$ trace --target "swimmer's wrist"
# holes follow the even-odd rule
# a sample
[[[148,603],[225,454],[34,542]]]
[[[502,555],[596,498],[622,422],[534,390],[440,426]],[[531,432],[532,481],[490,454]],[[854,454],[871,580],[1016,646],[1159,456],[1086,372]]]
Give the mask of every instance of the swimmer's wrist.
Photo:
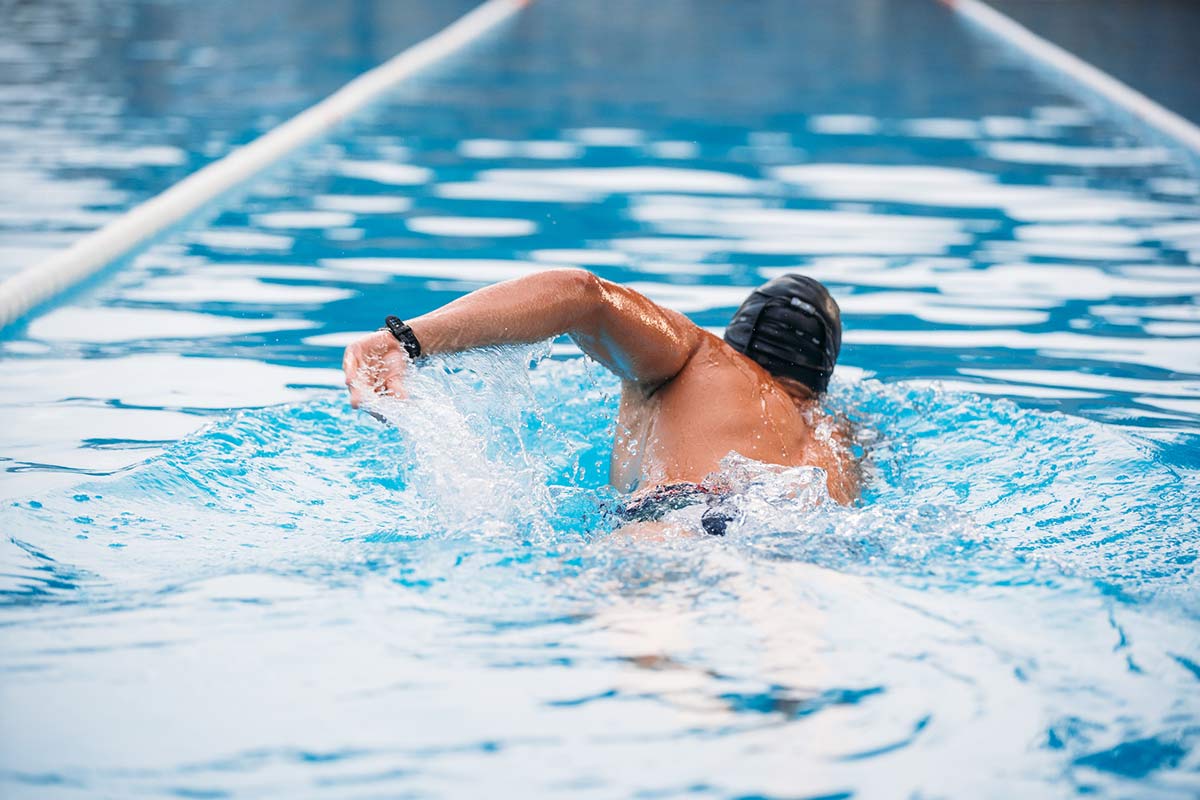
[[[385,320],[385,326],[379,330],[389,332],[401,345],[412,360],[417,361],[422,355],[422,347],[411,327],[397,316],[389,315]]]

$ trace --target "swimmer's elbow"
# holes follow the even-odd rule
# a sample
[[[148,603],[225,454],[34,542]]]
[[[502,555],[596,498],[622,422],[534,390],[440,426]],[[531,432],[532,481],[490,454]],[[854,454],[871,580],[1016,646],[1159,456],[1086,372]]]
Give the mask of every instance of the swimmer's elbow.
[[[625,380],[641,386],[649,395],[678,375],[697,351],[702,339],[700,330],[686,316],[662,307],[633,289],[603,279],[586,270],[564,270],[563,280],[569,282],[575,315],[570,321],[568,332],[585,353]]]
[[[561,284],[559,297],[570,298],[569,307],[570,333],[594,334],[602,316],[602,312],[607,300],[603,281],[593,273],[585,269],[577,268],[567,268],[554,271]]]
[[[564,271],[569,272],[569,279],[576,295],[580,300],[581,304],[586,308],[596,307],[604,301],[605,293],[602,280],[596,275],[588,270],[580,268],[572,268]]]

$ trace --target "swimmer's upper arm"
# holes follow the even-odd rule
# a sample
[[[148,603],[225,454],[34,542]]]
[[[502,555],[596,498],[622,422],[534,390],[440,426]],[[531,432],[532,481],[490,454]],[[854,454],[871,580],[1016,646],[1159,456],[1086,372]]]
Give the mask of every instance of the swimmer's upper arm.
[[[704,332],[683,314],[660,306],[636,291],[602,279],[585,271],[581,271],[587,298],[586,311],[568,333],[583,351],[623,379],[637,385],[649,394],[680,373],[698,349]]]
[[[850,505],[861,497],[863,478],[863,468],[860,457],[856,454],[857,439],[852,421],[845,418],[838,419],[833,432],[833,439],[837,449],[835,456],[837,460],[837,467],[829,476],[829,486],[831,495],[839,504]]]

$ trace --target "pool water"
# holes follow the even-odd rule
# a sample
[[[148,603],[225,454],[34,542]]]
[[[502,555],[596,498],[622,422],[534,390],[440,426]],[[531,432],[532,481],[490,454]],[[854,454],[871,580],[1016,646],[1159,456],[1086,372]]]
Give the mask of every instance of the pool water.
[[[5,5],[0,42],[0,182],[9,190],[0,195],[0,280],[50,255],[208,163],[223,156],[336,90],[356,75],[431,34],[473,7],[471,0],[440,0],[436,3],[403,3],[363,0],[350,4],[331,4],[308,0],[257,0],[251,15],[238,0],[213,0],[200,4],[179,0],[78,0],[70,3],[16,3]]]
[[[0,779],[6,796],[369,797],[473,795],[603,797],[1193,797],[1200,789],[1200,605],[1195,574],[1200,480],[1200,188],[1192,158],[973,34],[936,3],[793,3],[653,5],[543,1],[463,57],[398,89],[381,105],[0,340],[4,512]],[[413,316],[487,283],[555,265],[584,265],[719,329],[752,285],[793,268],[826,280],[844,309],[845,345],[828,404],[855,422],[870,478],[860,506],[780,500],[812,474],[729,460],[743,515],[727,537],[637,543],[611,536],[613,491],[605,485],[618,383],[565,341],[437,359],[414,375],[410,400],[384,402],[387,426],[349,408],[339,384],[341,347],[389,313]]]

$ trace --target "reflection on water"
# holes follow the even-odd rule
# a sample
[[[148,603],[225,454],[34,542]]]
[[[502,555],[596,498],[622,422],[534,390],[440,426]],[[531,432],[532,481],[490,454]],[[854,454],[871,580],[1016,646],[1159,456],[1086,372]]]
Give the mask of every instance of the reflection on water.
[[[1196,561],[1200,415],[1200,185],[1179,152],[1138,136],[1043,84],[1009,54],[971,40],[938,4],[820,0],[802,17],[784,0],[745,4],[589,4],[545,1],[469,58],[402,88],[357,123],[254,183],[213,219],[196,221],[0,342],[4,511],[2,780],[19,796],[64,786],[80,794],[237,795],[457,794],[486,780],[496,794],[727,796],[990,794],[1182,797],[1196,793]],[[605,477],[616,384],[562,341],[531,371],[525,353],[484,354],[429,371],[387,429],[348,409],[340,393],[340,348],[391,312],[407,318],[494,281],[573,264],[629,284],[717,332],[752,285],[794,269],[827,281],[844,309],[846,343],[831,403],[858,423],[873,475],[862,507],[780,507],[772,478],[751,472],[741,518],[728,538],[648,543],[613,539]],[[103,135],[71,129],[88,152],[28,141],[63,160],[19,174],[33,205],[0,207],[7,248],[56,246],[221,149],[191,135],[141,135],[156,110]],[[210,89],[196,77],[196,116],[231,141],[257,123],[204,112]],[[190,53],[147,33],[145,54]],[[45,202],[61,228],[31,223]],[[305,55],[331,77],[346,64]],[[211,12],[167,4],[182,20]],[[293,71],[296,87],[322,84]]]
[[[78,2],[5,3],[0,31],[0,183],[8,189],[0,198],[0,279],[35,263],[188,174],[336,90],[343,83],[445,25],[475,5],[471,0],[440,0],[435,3],[396,3],[367,0],[338,4],[288,0],[257,1],[252,14],[231,0],[195,4],[180,0],[85,0]]]

